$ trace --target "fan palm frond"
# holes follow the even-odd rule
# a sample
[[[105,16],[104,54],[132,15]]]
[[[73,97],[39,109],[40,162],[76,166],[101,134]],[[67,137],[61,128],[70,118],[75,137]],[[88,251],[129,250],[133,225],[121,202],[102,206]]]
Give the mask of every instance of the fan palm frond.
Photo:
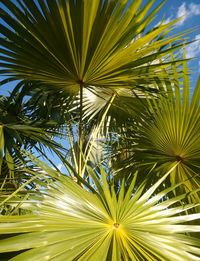
[[[176,69],[174,69],[176,84],[168,84],[160,83],[165,90],[163,95],[159,95],[155,98],[148,99],[149,107],[148,117],[143,116],[143,123],[142,121],[134,127],[133,123],[132,126],[126,134],[129,138],[125,137],[127,148],[126,148],[129,154],[126,158],[126,163],[132,161],[141,165],[143,164],[147,164],[151,166],[156,163],[159,168],[166,172],[172,162],[180,162],[176,169],[170,174],[170,181],[173,185],[180,181],[187,180],[183,187],[184,191],[189,192],[200,187],[200,109],[199,105],[200,99],[200,79],[198,82],[192,96],[190,93],[189,74],[185,62],[183,68],[183,74],[179,74]],[[195,201],[199,201],[199,195],[196,195]]]
[[[115,260],[128,259],[140,261],[141,260],[176,260],[180,261],[191,260],[198,260],[199,251],[198,246],[200,241],[184,233],[191,232],[198,232],[200,227],[196,225],[187,224],[187,222],[200,218],[200,214],[193,214],[185,215],[185,211],[194,207],[194,204],[188,204],[183,206],[180,202],[186,195],[181,195],[170,200],[166,195],[174,188],[172,187],[164,190],[155,196],[154,193],[157,188],[173,170],[175,166],[155,184],[148,190],[144,190],[144,185],[138,186],[136,182],[136,175],[126,193],[123,182],[121,185],[121,189],[115,193],[114,187],[107,182],[105,171],[101,167],[101,180],[95,179],[95,173],[90,169],[91,178],[94,178],[94,182],[96,189],[96,193],[89,192],[75,183],[70,178],[57,175],[57,173],[41,163],[39,163],[50,177],[55,180],[51,183],[48,182],[48,187],[45,187],[43,182],[43,188],[37,196],[24,203],[24,208],[31,210],[33,214],[29,215],[0,217],[0,229],[2,234],[8,234],[13,235],[8,238],[1,240],[0,248],[0,252],[4,252],[26,250],[26,251],[14,257],[13,260],[38,260],[47,259],[72,260],[76,259],[83,260]],[[21,233],[15,237],[14,233]],[[41,175],[45,180],[45,174]]]
[[[161,68],[165,68],[170,70],[170,62],[159,63],[159,59],[168,57],[171,52],[177,48],[181,35],[173,37],[164,37],[170,29],[175,23],[175,21],[165,25],[161,25],[148,32],[144,32],[163,4],[163,0],[153,11],[150,11],[152,6],[155,1],[151,0],[145,5],[141,7],[141,1],[112,1],[108,0],[104,1],[100,0],[92,1],[70,1],[66,0],[52,1],[45,1],[41,0],[29,1],[21,0],[17,5],[15,1],[9,0],[2,0],[2,4],[6,7],[1,9],[0,16],[4,22],[0,26],[2,35],[0,41],[2,47],[1,64],[2,69],[1,73],[21,79],[40,81],[55,86],[60,87],[73,93],[77,93],[80,85],[84,86],[109,87],[117,88],[121,86],[131,88],[145,90],[145,84],[154,83],[156,77],[161,78],[166,78],[166,75]],[[172,42],[175,46],[171,47]]]

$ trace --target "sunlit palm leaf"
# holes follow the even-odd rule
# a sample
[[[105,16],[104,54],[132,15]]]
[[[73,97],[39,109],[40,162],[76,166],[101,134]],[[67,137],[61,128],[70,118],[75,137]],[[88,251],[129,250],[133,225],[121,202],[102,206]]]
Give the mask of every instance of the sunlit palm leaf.
[[[101,111],[104,110],[109,101],[111,97],[115,95],[115,97],[111,105],[106,118],[108,127],[109,117],[112,122],[117,121],[125,123],[125,118],[131,117],[132,118],[137,117],[138,113],[142,111],[147,104],[146,100],[143,99],[143,101],[140,99],[145,97],[143,93],[137,92],[133,92],[132,90],[128,90],[124,88],[117,88],[119,89],[114,91],[106,88],[99,88],[90,86],[86,90],[86,87],[83,91],[83,116],[88,122],[92,119],[96,122],[95,116],[101,118]],[[80,100],[78,95],[78,99],[75,104],[79,107],[80,105]]]
[[[87,158],[91,160],[91,154],[88,158],[88,149],[93,142],[93,148],[91,153],[94,155],[92,157],[95,163],[97,159],[105,160],[105,153],[107,149],[105,142],[111,139],[112,140],[113,133],[120,132],[119,128],[120,129],[124,129],[128,121],[133,120],[139,123],[141,119],[142,113],[146,108],[148,104],[143,94],[139,92],[133,92],[132,90],[128,90],[124,88],[120,88],[116,91],[105,88],[90,87],[83,90],[82,110],[83,109],[84,140],[83,149],[84,158],[87,159]],[[79,94],[70,109],[70,113],[75,116],[80,109],[80,99]],[[76,138],[71,138],[71,140],[76,141]],[[73,142],[70,146],[74,147]],[[77,135],[72,133],[71,133],[72,136]],[[75,147],[79,146],[76,143]],[[72,121],[72,126],[74,124]]]
[[[80,85],[88,86],[111,87],[122,87],[136,88],[144,90],[147,83],[154,82],[155,77],[166,78],[166,74],[160,68],[170,68],[170,64],[157,62],[177,47],[169,47],[169,44],[174,43],[179,39],[179,35],[173,38],[165,38],[159,36],[164,35],[168,32],[170,27],[174,22],[167,25],[162,25],[149,32],[143,33],[146,28],[154,18],[156,14],[161,7],[163,2],[154,10],[150,11],[153,4],[154,0],[149,1],[145,6],[141,7],[141,1],[112,1],[108,0],[104,1],[100,0],[92,1],[70,1],[66,0],[52,1],[46,1],[40,0],[30,1],[20,0],[17,5],[16,2],[11,0],[2,0],[3,5],[8,9],[1,9],[0,15],[4,22],[0,27],[2,35],[0,41],[2,48],[1,65],[3,68],[2,73],[19,78],[31,80],[38,80],[56,86],[60,86],[73,92],[77,92]]]
[[[164,180],[169,173],[167,174],[148,190],[144,191],[144,186],[137,187],[136,183],[136,179],[133,180],[129,189],[125,192],[123,182],[117,197],[113,187],[109,188],[109,185],[106,180],[106,173],[101,169],[102,182],[95,179],[97,190],[96,195],[86,191],[68,178],[62,176],[58,177],[56,173],[43,165],[45,171],[54,178],[54,182],[49,185],[45,188],[43,183],[43,192],[29,200],[26,205],[30,209],[38,215],[10,216],[0,217],[0,230],[2,234],[9,234],[20,233],[20,235],[10,237],[1,241],[0,248],[0,252],[18,251],[24,249],[29,249],[11,260],[41,260],[45,259],[52,260],[121,260],[175,260],[179,261],[192,260],[198,260],[199,248],[198,250],[199,241],[185,234],[187,232],[199,232],[200,226],[188,225],[187,222],[200,218],[200,214],[184,215],[186,210],[195,206],[191,204],[183,206],[178,202],[186,196],[184,195],[169,200],[166,195],[174,188],[166,189],[156,196],[152,196],[156,189]],[[91,173],[91,178],[96,175]]]

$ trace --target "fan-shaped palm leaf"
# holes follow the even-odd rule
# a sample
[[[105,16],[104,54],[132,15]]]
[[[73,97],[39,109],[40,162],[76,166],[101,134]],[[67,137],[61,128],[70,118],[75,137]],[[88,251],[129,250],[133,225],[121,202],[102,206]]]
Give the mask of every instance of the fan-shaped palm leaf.
[[[184,215],[184,212],[194,206],[193,203],[183,206],[178,202],[186,196],[184,195],[179,196],[172,199],[168,199],[167,195],[173,188],[166,189],[158,194],[153,196],[156,189],[164,180],[169,173],[168,173],[148,190],[144,190],[144,185],[140,186],[136,185],[136,179],[133,180],[130,187],[126,193],[124,189],[124,183],[122,183],[120,191],[116,194],[114,187],[110,187],[106,179],[106,173],[101,169],[102,182],[95,178],[95,173],[90,169],[90,173],[96,184],[97,192],[94,194],[85,190],[68,178],[63,176],[58,177],[55,171],[51,170],[43,165],[44,169],[55,180],[45,188],[43,183],[43,191],[36,197],[31,198],[25,205],[33,211],[33,215],[12,216],[0,217],[0,230],[2,234],[9,234],[20,233],[20,235],[14,235],[1,241],[0,248],[0,252],[5,252],[23,250],[28,250],[11,259],[14,260],[41,260],[45,259],[50,260],[120,260],[175,260],[179,261],[192,260],[198,260],[199,248],[198,250],[199,241],[185,234],[187,232],[196,232],[200,230],[199,226],[184,224],[183,223],[200,218],[199,214]]]
[[[147,163],[152,163],[151,166],[156,163],[165,173],[172,162],[180,162],[176,169],[171,173],[170,178],[171,185],[181,181],[187,180],[183,188],[187,192],[200,187],[200,182],[200,109],[199,105],[200,99],[200,80],[197,84],[192,97],[190,94],[190,88],[188,71],[184,63],[184,75],[179,75],[175,68],[176,85],[164,84],[164,91],[165,95],[149,99],[149,112],[147,118],[143,117],[143,122],[142,122],[134,128],[134,124],[126,134],[129,137],[127,149],[133,154],[129,154],[129,162],[132,160],[140,164]],[[181,84],[180,76],[184,80]],[[199,195],[195,200],[199,200]]]
[[[7,8],[1,9],[0,15],[4,22],[0,26],[2,36],[0,40],[2,54],[1,59],[2,73],[18,78],[31,80],[38,80],[56,86],[60,86],[73,92],[79,91],[79,86],[130,87],[145,89],[144,84],[154,82],[156,77],[165,78],[166,74],[160,69],[169,67],[169,63],[159,63],[158,58],[166,57],[175,47],[169,47],[168,44],[175,42],[180,37],[166,38],[160,37],[167,33],[170,27],[174,22],[166,25],[162,25],[149,32],[144,33],[144,31],[160,8],[163,2],[154,10],[149,12],[155,0],[148,1],[150,2],[141,8],[141,1],[112,1],[108,0],[104,1],[100,0],[92,1],[70,1],[66,0],[52,1],[37,0],[33,1],[20,0],[17,5],[15,1],[9,0],[2,0],[3,5]]]

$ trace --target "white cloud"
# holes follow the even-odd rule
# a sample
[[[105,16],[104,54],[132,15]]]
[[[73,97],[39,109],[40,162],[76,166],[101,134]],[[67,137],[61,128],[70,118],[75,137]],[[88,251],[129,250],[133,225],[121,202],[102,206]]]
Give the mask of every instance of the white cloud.
[[[186,54],[187,58],[190,58],[195,57],[199,55],[200,55],[200,34],[196,35],[194,39],[196,41],[190,44],[186,47]]]
[[[180,6],[179,6],[176,17],[177,18],[183,17],[182,18],[179,22],[178,25],[182,25],[185,21],[186,20],[188,15],[187,12],[186,7],[186,3],[185,2]]]
[[[175,25],[179,26],[183,25],[186,20],[193,16],[195,16],[200,15],[200,2],[199,4],[193,3],[191,3],[187,5],[187,2],[183,2],[178,8],[177,13],[174,15],[172,15],[167,18],[163,21],[155,25],[155,27],[161,24],[163,25],[168,23],[175,19],[180,18],[182,19]]]
[[[176,16],[176,18],[181,18],[179,17],[183,18],[176,24],[180,26],[184,24],[185,21],[189,18],[193,16],[200,15],[200,4],[190,3],[187,7],[186,2],[184,2],[179,6]]]
[[[200,4],[190,3],[189,7],[190,11],[191,14],[194,15],[200,15]]]

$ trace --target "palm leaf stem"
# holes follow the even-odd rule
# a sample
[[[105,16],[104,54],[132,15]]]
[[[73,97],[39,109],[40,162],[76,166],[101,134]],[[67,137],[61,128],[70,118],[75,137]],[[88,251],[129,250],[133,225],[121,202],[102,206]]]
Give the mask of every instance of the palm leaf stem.
[[[79,132],[78,143],[79,147],[78,162],[78,175],[82,177],[82,159],[83,143],[83,86],[81,82],[80,85],[80,106],[79,110],[80,108],[79,114],[80,112],[79,125]]]
[[[74,141],[73,134],[71,132],[71,126],[67,125],[66,127],[66,131],[68,139],[69,145],[70,145],[70,149],[72,154],[72,160],[74,164],[76,172],[78,172],[78,165],[77,161],[76,152],[74,148]]]
[[[117,94],[115,93],[113,93],[112,97],[110,99],[107,104],[103,113],[103,115],[101,115],[101,119],[99,123],[96,128],[95,128],[90,136],[90,138],[88,142],[88,149],[87,153],[85,157],[85,160],[82,172],[82,176],[84,172],[85,171],[88,160],[90,156],[92,150],[96,141],[98,134],[103,125],[105,121],[105,119],[110,108],[112,104],[115,99]],[[86,149],[87,151],[87,148]]]

